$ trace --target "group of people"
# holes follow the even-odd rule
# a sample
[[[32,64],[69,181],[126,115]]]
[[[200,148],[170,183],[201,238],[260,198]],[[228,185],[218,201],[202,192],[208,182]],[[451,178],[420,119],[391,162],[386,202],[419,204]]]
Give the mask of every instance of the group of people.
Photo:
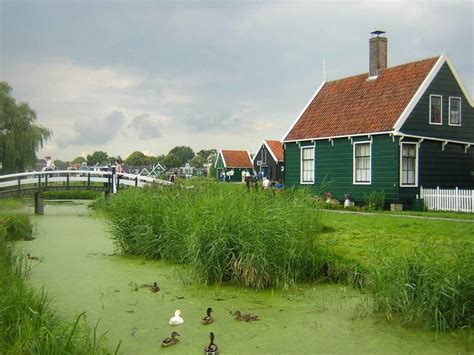
[[[245,176],[245,182],[247,191],[250,192],[251,186],[252,186],[255,191],[259,191],[259,180],[262,180],[262,191],[269,191],[278,192],[282,191],[284,186],[282,180],[280,179],[276,182],[277,181],[272,181],[267,177],[260,178],[258,175],[253,176],[249,174]]]
[[[226,182],[224,181],[230,182],[232,179],[234,175],[234,169],[233,169],[226,171],[225,173],[223,169],[220,173],[219,178],[219,180],[222,182]]]

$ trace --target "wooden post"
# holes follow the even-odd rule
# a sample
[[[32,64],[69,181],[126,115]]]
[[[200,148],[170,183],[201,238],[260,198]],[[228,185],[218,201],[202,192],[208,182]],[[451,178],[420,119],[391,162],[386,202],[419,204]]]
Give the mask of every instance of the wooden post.
[[[87,188],[90,189],[90,172],[88,172],[88,173]]]
[[[69,190],[70,182],[70,173],[67,173],[66,188],[66,190]]]
[[[138,185],[138,176],[136,176],[135,179],[135,187],[139,186]]]
[[[21,179],[19,175],[18,177],[18,186],[17,184],[18,192],[22,191],[21,190]]]
[[[35,202],[34,207],[35,205],[35,214],[38,215],[44,215],[44,210],[43,199],[40,191],[36,192],[35,192],[34,196]]]

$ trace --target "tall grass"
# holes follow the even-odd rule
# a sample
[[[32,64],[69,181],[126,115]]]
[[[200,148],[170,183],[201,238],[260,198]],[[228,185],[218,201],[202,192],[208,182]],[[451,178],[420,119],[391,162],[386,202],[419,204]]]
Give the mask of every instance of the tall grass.
[[[406,255],[395,254],[390,252],[380,257],[379,267],[372,271],[374,297],[379,308],[390,318],[394,315],[398,315],[405,324],[413,325],[426,324],[437,331],[445,331],[451,328],[474,328],[474,250],[461,243],[455,243],[452,247],[456,257],[449,261],[439,257],[439,253],[428,245],[424,245]]]
[[[193,186],[155,187],[143,190],[135,189],[122,192],[112,198],[107,208],[114,240],[123,252],[189,264],[197,277],[204,282],[232,282],[256,288],[291,284],[314,279],[322,262],[314,246],[314,241],[321,229],[321,225],[314,200],[303,191],[295,191],[282,194],[246,192],[244,187],[195,181]]]

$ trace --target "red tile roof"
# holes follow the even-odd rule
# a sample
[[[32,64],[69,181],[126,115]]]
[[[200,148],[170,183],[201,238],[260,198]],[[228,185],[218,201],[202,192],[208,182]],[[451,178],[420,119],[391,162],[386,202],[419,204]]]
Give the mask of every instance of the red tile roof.
[[[272,140],[265,140],[265,142],[269,148],[272,152],[275,157],[276,157],[277,161],[284,161],[284,155],[283,146],[281,142],[280,141]]]
[[[285,137],[283,141],[308,139],[370,133],[392,131],[395,124],[439,58],[435,57],[386,69],[381,73],[377,79],[369,80],[367,73],[325,83],[296,123]]]
[[[226,150],[222,150],[221,152],[225,162],[225,166],[228,168],[253,168],[253,166],[248,151]]]

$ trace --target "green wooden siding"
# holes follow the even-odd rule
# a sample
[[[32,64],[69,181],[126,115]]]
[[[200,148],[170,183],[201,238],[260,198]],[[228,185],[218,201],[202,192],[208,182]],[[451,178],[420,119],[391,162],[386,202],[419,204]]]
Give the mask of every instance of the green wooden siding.
[[[400,130],[402,132],[408,134],[461,141],[474,142],[474,109],[470,106],[457,82],[447,64],[445,63],[441,68],[436,76]],[[429,95],[442,95],[442,125],[429,125]],[[461,97],[461,126],[449,126],[448,121],[449,97]]]
[[[331,192],[337,200],[344,200],[344,194],[349,193],[356,202],[364,202],[364,195],[370,193],[375,190],[379,191],[384,190],[387,202],[397,201],[399,168],[398,161],[398,142],[393,142],[392,137],[385,135],[380,136],[373,136],[372,149],[372,176],[370,185],[361,185],[353,184],[353,146],[347,138],[334,139],[333,144],[327,140],[320,140],[316,141],[315,159],[316,163],[315,169],[316,181],[314,185],[305,185],[313,188],[315,194],[322,194],[327,191]],[[287,186],[299,186],[300,178],[300,149],[297,143],[287,143],[285,150],[285,177]],[[353,142],[362,141],[368,141],[367,137],[354,138]],[[301,146],[312,144],[302,142]]]

